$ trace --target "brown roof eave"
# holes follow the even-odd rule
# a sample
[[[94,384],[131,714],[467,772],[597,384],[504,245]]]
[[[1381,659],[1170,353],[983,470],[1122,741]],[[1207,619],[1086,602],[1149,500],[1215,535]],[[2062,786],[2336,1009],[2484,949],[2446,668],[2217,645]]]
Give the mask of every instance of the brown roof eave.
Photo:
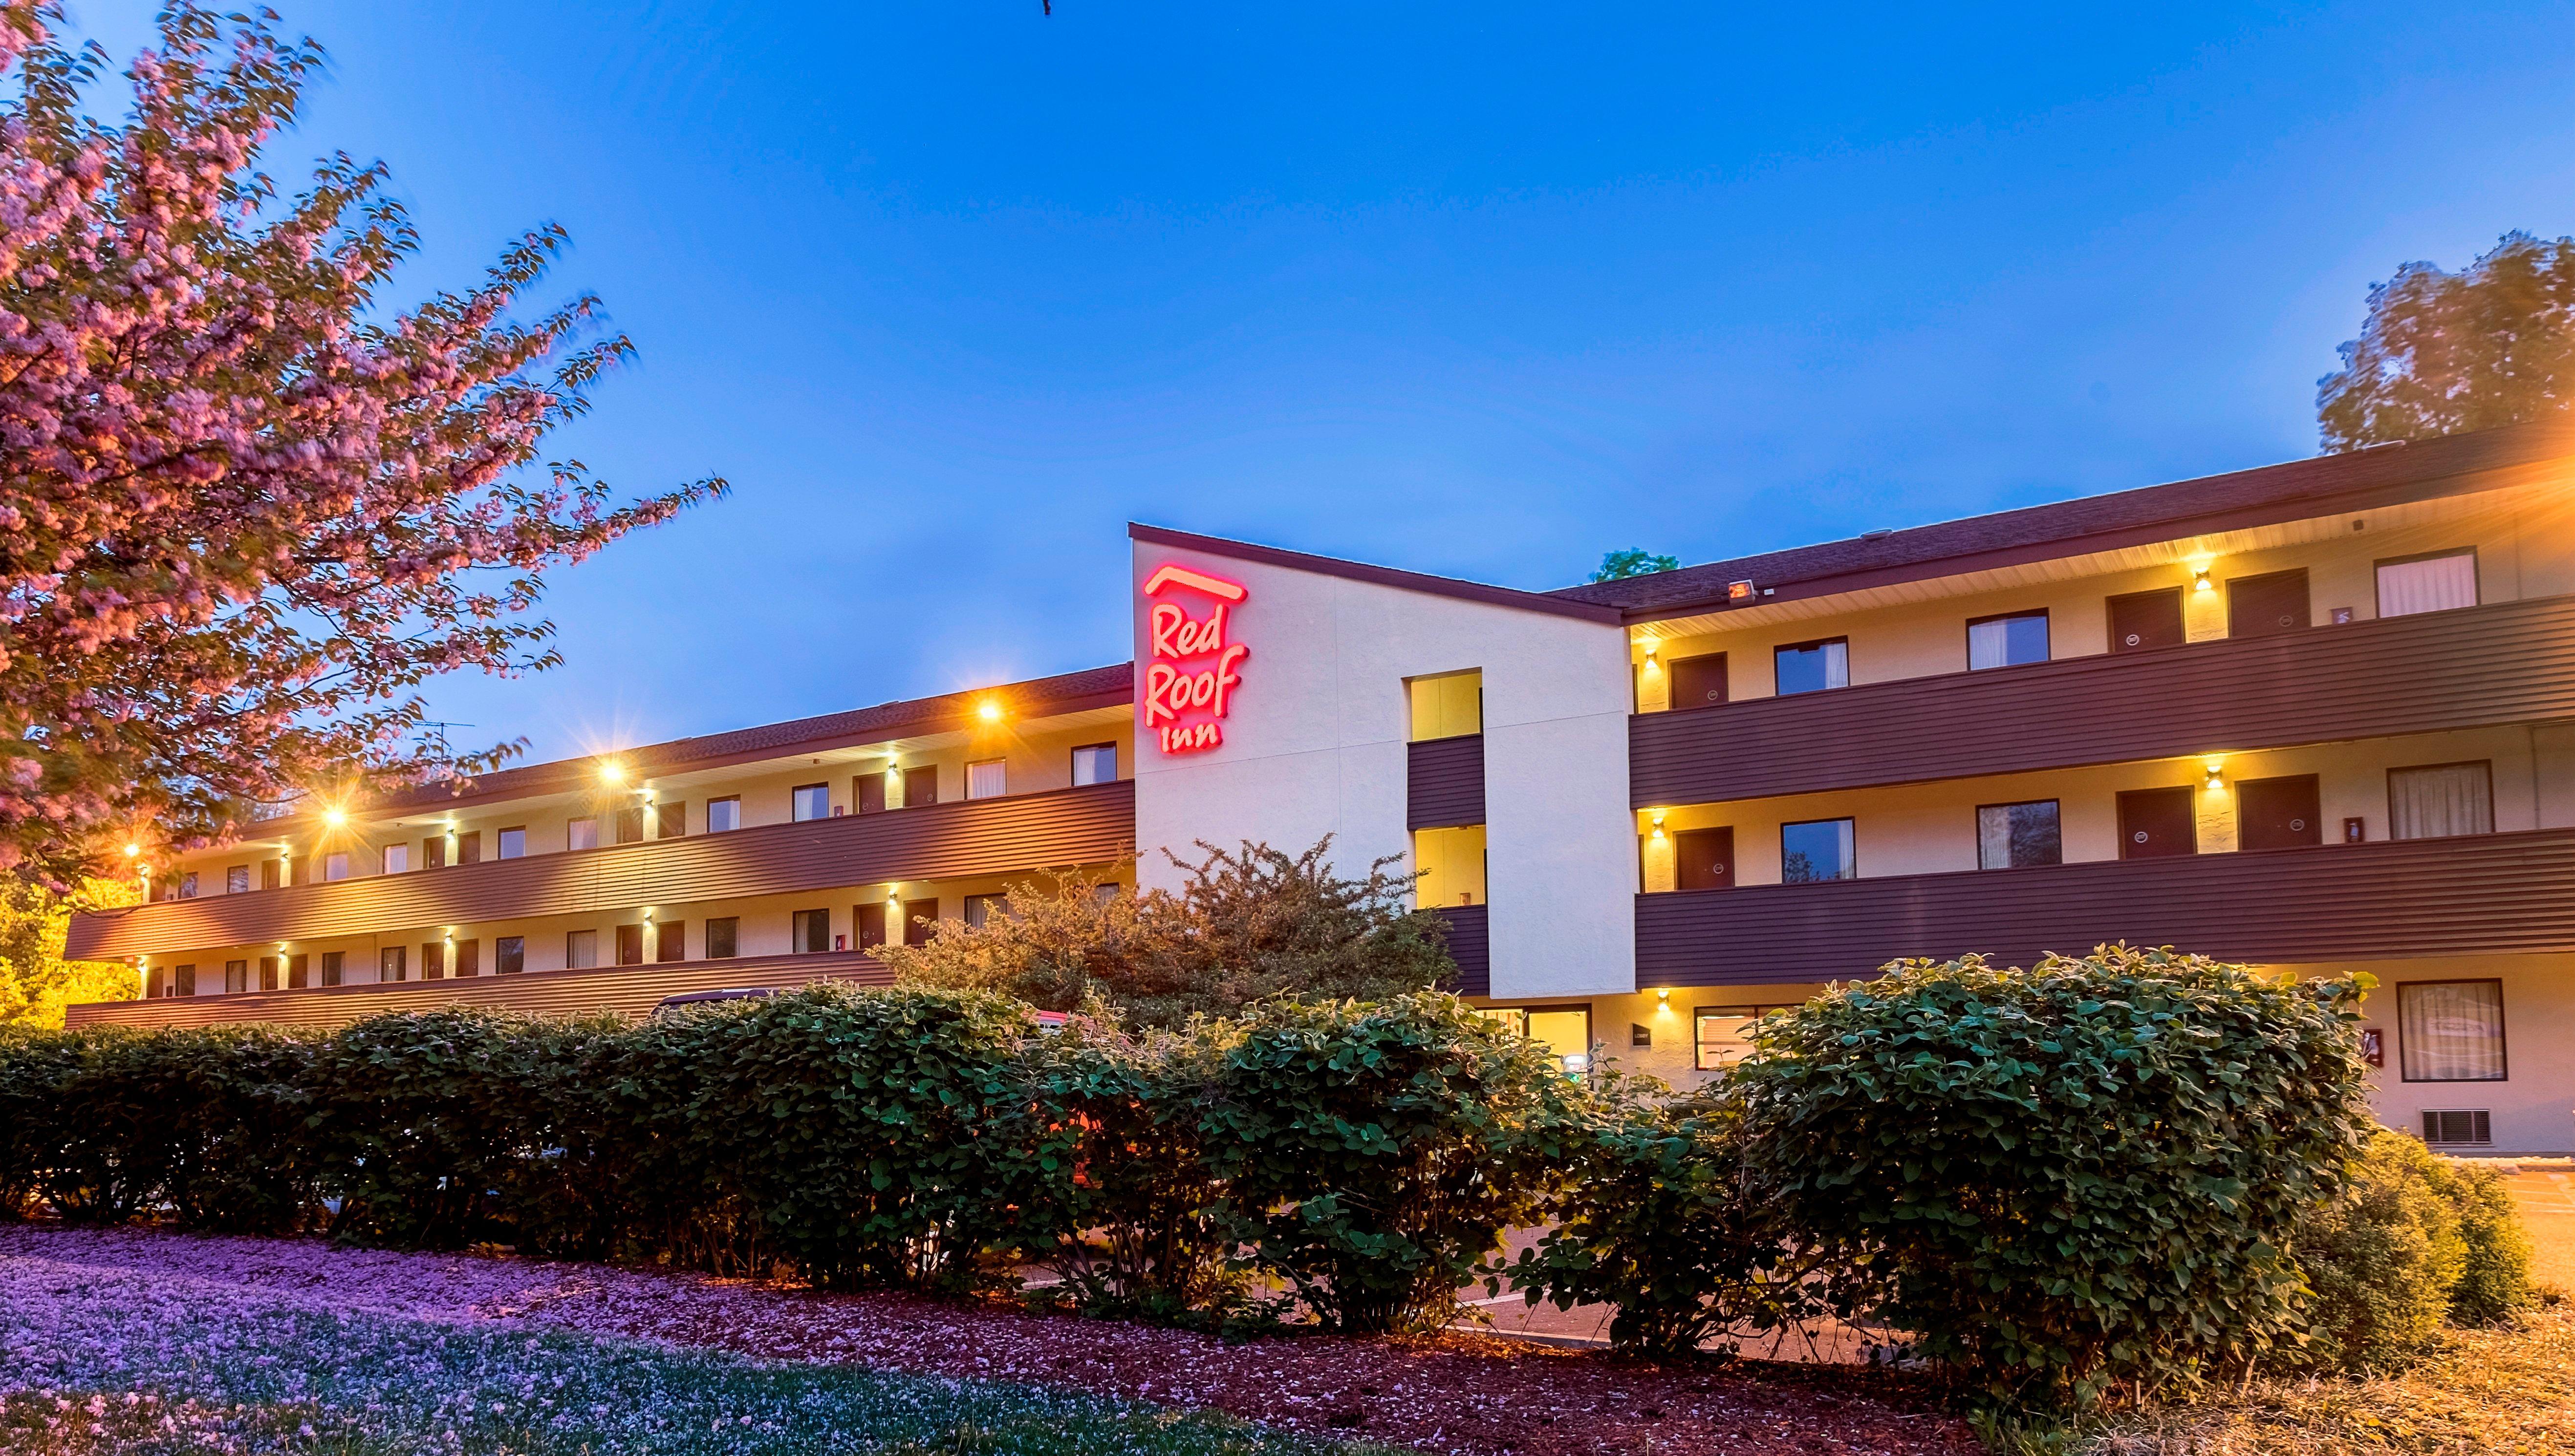
[[[1624,614],[1615,606],[1574,601],[1560,597],[1377,566],[1150,526],[1130,522],[1131,540],[1418,593],[1611,625],[1619,625]]]

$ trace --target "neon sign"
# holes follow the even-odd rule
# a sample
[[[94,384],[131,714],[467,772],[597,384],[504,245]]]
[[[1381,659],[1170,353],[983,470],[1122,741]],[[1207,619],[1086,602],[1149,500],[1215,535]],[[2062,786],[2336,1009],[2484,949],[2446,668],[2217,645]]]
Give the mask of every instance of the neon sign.
[[[1242,681],[1238,670],[1251,649],[1229,640],[1230,612],[1249,596],[1240,584],[1174,565],[1164,565],[1147,580],[1141,592],[1151,603],[1148,616],[1150,648],[1141,707],[1144,728],[1156,734],[1163,752],[1175,754],[1210,749],[1223,743],[1222,722],[1230,712],[1233,691]],[[1187,592],[1209,603],[1205,617],[1193,616],[1183,600],[1162,600],[1165,592]]]

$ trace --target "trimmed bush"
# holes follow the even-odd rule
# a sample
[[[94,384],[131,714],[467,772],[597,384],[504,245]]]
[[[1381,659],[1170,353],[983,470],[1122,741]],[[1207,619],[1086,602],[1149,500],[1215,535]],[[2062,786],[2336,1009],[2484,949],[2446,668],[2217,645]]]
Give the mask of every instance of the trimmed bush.
[[[2355,1160],[2343,1196],[2308,1209],[2292,1235],[2292,1249],[2310,1287],[2305,1364],[2366,1374],[2400,1369],[2430,1348],[2445,1324],[2496,1324],[2534,1301],[2528,1282],[2529,1240],[2494,1169],[2438,1157],[2409,1135],[2381,1130]]]
[[[1217,1212],[1243,1263],[1282,1280],[1322,1325],[1349,1333],[1441,1325],[1453,1314],[1456,1291],[1511,1228],[1533,1222],[1564,1178],[1583,1094],[1543,1048],[1507,1032],[1450,995],[1423,992],[1372,1003],[1266,1001],[1223,1031],[1199,1124],[1207,1167],[1226,1184]]]
[[[2251,1360],[2296,1337],[2300,1278],[2282,1249],[2299,1213],[2337,1193],[2346,1162],[2369,1128],[2353,1032],[2354,983],[2286,983],[2194,956],[2108,945],[2083,958],[2051,956],[2025,972],[1964,960],[1895,962],[1880,979],[1837,989],[1760,1023],[1754,1052],[1728,1078],[1744,1106],[1755,1176],[1819,1257],[1836,1304],[1913,1334],[1918,1353],[1953,1366],[2001,1406],[2048,1408],[2089,1402],[2114,1383],[2150,1389]]]
[[[1547,1207],[1552,1226],[1510,1265],[1488,1269],[1488,1290],[1497,1293],[1504,1279],[1530,1303],[1612,1305],[1609,1340],[1620,1353],[1665,1360],[1697,1358],[1708,1341],[1721,1340],[1714,1356],[1732,1357],[1740,1337],[1792,1327],[1820,1312],[1791,1231],[1750,1178],[1742,1113],[1720,1090],[1667,1105],[1653,1098],[1658,1085],[1605,1086],[1572,1139],[1567,1182]]]

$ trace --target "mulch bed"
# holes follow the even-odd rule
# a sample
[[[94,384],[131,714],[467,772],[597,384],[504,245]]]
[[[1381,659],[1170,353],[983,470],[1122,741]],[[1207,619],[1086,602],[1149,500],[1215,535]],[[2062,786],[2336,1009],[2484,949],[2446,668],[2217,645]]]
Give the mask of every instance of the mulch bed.
[[[1971,1453],[1978,1448],[1962,1424],[1868,1372],[1829,1367],[1744,1367],[1706,1372],[1625,1364],[1599,1355],[1463,1333],[1427,1340],[1292,1337],[1234,1344],[1203,1334],[885,1293],[835,1295],[667,1272],[526,1260],[342,1249],[316,1239],[274,1240],[26,1226],[0,1228],[0,1257],[89,1264],[288,1300],[309,1308],[564,1329],[787,1359],[845,1362],[910,1373],[1064,1387],[1185,1407],[1214,1408],[1271,1425],[1466,1456],[1632,1453],[1835,1456],[1840,1453]]]

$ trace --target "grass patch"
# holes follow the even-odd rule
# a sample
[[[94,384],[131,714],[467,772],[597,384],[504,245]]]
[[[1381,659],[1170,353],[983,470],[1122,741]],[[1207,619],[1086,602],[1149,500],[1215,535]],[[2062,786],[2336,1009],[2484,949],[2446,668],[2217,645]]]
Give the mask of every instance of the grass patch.
[[[2339,1456],[2343,1453],[2403,1453],[2407,1456],[2466,1456],[2471,1453],[2556,1453],[2575,1451],[2575,1310],[2562,1303],[2527,1316],[2517,1329],[2447,1331],[2438,1350],[2401,1374],[2381,1378],[2257,1381],[2240,1396],[2126,1414],[2078,1443],[2085,1456]]]
[[[48,1328],[36,1309],[0,1309],[0,1450],[32,1456],[192,1456],[268,1452],[347,1456],[424,1452],[479,1456],[1308,1456],[1366,1450],[1273,1431],[1224,1416],[1010,1385],[888,1374],[849,1367],[770,1362],[571,1335],[308,1312],[238,1300],[207,1301],[186,1309],[153,1299],[121,1303],[107,1290],[51,1311],[72,1316]]]

